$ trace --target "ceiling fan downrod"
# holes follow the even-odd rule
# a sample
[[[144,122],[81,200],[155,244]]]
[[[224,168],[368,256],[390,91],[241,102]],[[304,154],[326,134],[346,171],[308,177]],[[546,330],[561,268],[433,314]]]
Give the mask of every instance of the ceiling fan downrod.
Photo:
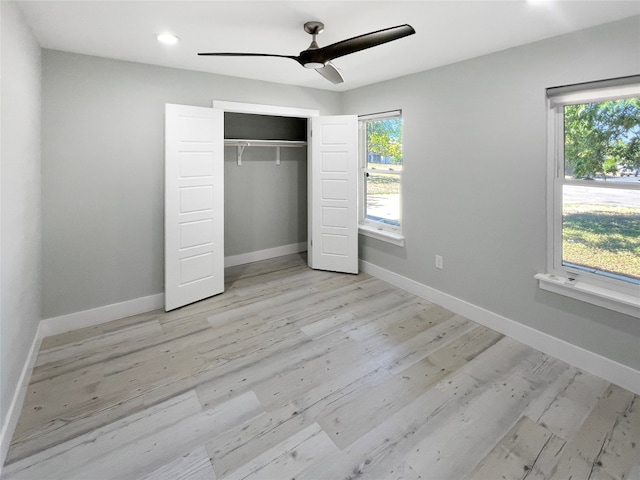
[[[317,36],[324,31],[324,23],[317,21],[311,21],[304,24],[304,30],[308,33],[312,35],[312,41],[307,50],[300,53],[300,62],[305,68],[316,69],[324,67],[325,63],[313,58],[313,55],[305,55],[306,52],[312,53],[313,50],[317,50],[319,47],[316,40]]]

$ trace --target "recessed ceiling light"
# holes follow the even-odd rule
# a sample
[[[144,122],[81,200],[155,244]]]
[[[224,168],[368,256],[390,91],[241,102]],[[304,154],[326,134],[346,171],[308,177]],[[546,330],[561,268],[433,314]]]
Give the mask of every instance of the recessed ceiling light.
[[[180,38],[170,33],[161,33],[156,36],[156,37],[159,42],[168,45],[173,45],[177,44],[180,40]]]

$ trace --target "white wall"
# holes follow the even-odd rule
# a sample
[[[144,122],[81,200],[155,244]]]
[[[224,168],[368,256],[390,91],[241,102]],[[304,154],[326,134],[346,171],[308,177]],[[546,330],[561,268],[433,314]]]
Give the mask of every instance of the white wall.
[[[164,103],[172,103],[210,107],[213,99],[318,109],[325,114],[340,112],[340,95],[332,92],[59,52],[43,50],[43,171],[43,317],[48,318],[156,294],[163,293]],[[257,222],[237,220],[236,209],[229,209],[227,227],[235,229],[238,246],[255,250],[272,248],[279,243],[291,244],[300,241],[298,223],[274,222],[273,229],[265,229]],[[246,150],[247,164],[245,169],[231,172],[225,177],[226,188],[247,196],[271,188],[271,194],[291,192],[290,188],[273,182],[289,182],[299,177],[299,171],[289,167],[289,162],[279,170],[270,169],[263,175],[248,162],[259,152]],[[276,208],[276,200],[264,204],[272,213],[289,214]],[[278,237],[283,228],[290,228],[290,241]]]
[[[637,319],[540,290],[532,275],[546,270],[546,124],[545,91],[548,87],[634,74],[640,72],[640,16],[628,19],[348,92],[344,96],[343,111],[361,114],[402,108],[404,120],[404,198],[403,225],[406,235],[406,248],[400,248],[361,236],[361,256],[364,260],[506,317],[640,370],[640,323]],[[433,257],[437,254],[444,256],[444,270],[435,270]]]
[[[7,412],[36,332],[40,316],[41,261],[40,129],[41,57],[39,48],[12,2],[1,1],[0,5],[1,27],[1,85],[0,214],[0,416],[4,428],[7,417]]]

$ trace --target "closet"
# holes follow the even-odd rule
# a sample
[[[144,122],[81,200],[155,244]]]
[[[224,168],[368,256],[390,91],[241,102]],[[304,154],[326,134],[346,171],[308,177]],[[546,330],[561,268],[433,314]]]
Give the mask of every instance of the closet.
[[[165,310],[170,310],[224,292],[224,257],[233,257],[234,248],[244,252],[296,238],[304,248],[305,230],[310,268],[350,273],[358,272],[357,231],[357,119],[354,115],[322,116],[315,110],[221,101],[213,101],[213,108],[166,104],[165,109]]]
[[[307,118],[286,117],[224,112],[225,229],[225,248],[226,266],[261,259],[273,253],[290,253],[307,250]]]

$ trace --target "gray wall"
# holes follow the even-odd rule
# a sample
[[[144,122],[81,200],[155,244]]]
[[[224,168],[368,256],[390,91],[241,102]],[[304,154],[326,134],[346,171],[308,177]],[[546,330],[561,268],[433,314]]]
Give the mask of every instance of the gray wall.
[[[291,86],[44,50],[42,103],[43,123],[42,157],[43,233],[43,319],[163,292],[163,211],[164,103],[172,103],[210,107],[212,99],[319,109],[324,114],[337,113],[340,108],[340,95],[331,92]],[[289,212],[275,207],[291,189],[290,182],[301,175],[300,166],[276,170],[275,165],[261,164],[228,172],[225,179],[227,192],[233,196],[226,213],[228,219],[227,256],[301,241],[299,220],[283,235]],[[250,218],[245,207],[257,201],[251,197],[255,192],[272,195],[273,201],[263,205],[262,218]],[[262,228],[268,215],[274,216],[269,229]],[[246,149],[247,159],[262,153]]]
[[[41,61],[40,50],[13,3],[2,1],[0,5],[1,27],[1,97],[0,230],[0,421],[5,424],[8,408],[31,345],[34,339],[40,316],[40,290],[41,280],[40,253],[41,249],[40,178],[40,111]]]
[[[404,120],[404,196],[403,223],[406,235],[406,249],[361,236],[361,257],[365,260],[449,294],[640,370],[640,323],[638,319],[609,311],[539,289],[533,274],[546,271],[546,124],[545,91],[547,87],[640,73],[640,16],[617,22],[348,92],[344,96],[344,111],[360,114],[402,108]],[[444,270],[434,269],[434,254],[444,256]]]
[[[242,156],[242,166],[237,166],[237,156],[235,147],[226,147],[225,152],[225,255],[230,256],[303,242],[307,241],[307,157],[305,148],[281,148],[281,165],[275,165],[276,152],[274,148],[262,147],[250,147],[245,149]]]

